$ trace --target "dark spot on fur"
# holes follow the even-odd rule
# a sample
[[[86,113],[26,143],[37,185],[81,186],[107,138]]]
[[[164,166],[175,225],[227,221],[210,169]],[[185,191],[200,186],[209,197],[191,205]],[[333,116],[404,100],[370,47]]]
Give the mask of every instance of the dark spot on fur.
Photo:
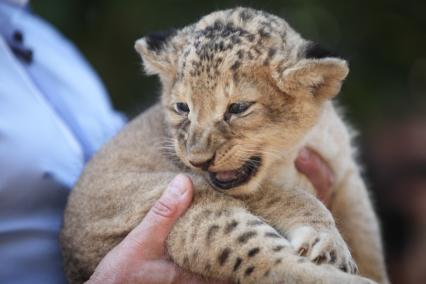
[[[261,38],[268,38],[272,35],[268,32],[264,30],[266,29],[262,27],[262,28],[259,29],[258,32],[260,34]]]
[[[274,252],[279,252],[280,251],[285,247],[281,245],[279,245],[277,246],[272,249]]]
[[[249,60],[253,60],[254,58],[254,57],[251,51],[248,51],[247,54],[247,56]]]
[[[263,53],[256,47],[253,48],[253,50],[259,55]]]
[[[147,35],[145,38],[148,48],[153,51],[158,51],[162,49],[169,39],[175,35],[176,35],[177,31],[176,29],[171,29],[165,31],[157,32]]]
[[[277,71],[279,74],[283,73],[283,72],[285,69],[284,64],[285,60],[280,60],[280,62],[278,64]]]
[[[250,226],[257,226],[262,225],[265,223],[260,220],[251,220],[247,222],[247,225]]]
[[[226,248],[219,254],[218,261],[221,266],[223,266],[224,265],[228,258],[231,252],[232,251],[228,248]]]
[[[212,211],[210,210],[205,210],[201,212],[194,217],[192,223],[194,230],[196,230],[201,222],[202,222],[212,214]]]
[[[230,215],[230,211],[227,209],[222,209],[224,210],[217,211],[215,212],[215,216],[218,217],[224,216],[228,216]],[[211,143],[211,140],[210,142],[208,141],[207,143]]]
[[[268,66],[270,62],[270,58],[268,57],[264,59],[263,64],[264,66]]]
[[[330,253],[330,262],[328,263],[333,264],[335,263],[337,258],[336,255],[336,253],[333,249]]]
[[[240,49],[239,51],[238,49],[238,52],[236,54],[239,59],[242,59],[244,55],[244,51]]]
[[[313,224],[323,224],[325,223],[321,220],[311,220],[310,223]]]
[[[307,262],[307,259],[302,257],[300,257],[299,259],[298,257],[297,263],[303,263]]]
[[[189,267],[189,260],[188,256],[185,255],[183,260],[183,264],[185,267]]]
[[[255,35],[254,35],[250,33],[246,35],[246,37],[249,42],[253,42],[255,39]]]
[[[281,199],[277,198],[275,198],[270,200],[269,200],[266,205],[267,209],[268,208],[274,207],[272,206],[274,205],[281,202]]]
[[[219,230],[219,226],[217,225],[212,225],[208,230],[206,240],[208,244],[217,232]]]
[[[319,238],[315,238],[315,239],[312,244],[312,247],[316,245],[320,240]]]
[[[329,57],[340,57],[336,52],[329,50],[316,43],[312,42],[310,42],[307,46],[305,50],[305,57],[308,58],[312,58],[317,59]]]
[[[221,41],[217,43],[217,47],[218,51],[223,51],[225,50],[225,46],[224,41]]]
[[[268,50],[268,54],[263,63],[265,66],[270,64],[270,62],[274,57],[277,51],[275,48],[271,48]]]
[[[277,259],[276,259],[274,263],[274,265],[278,265],[279,264],[283,261],[282,260],[281,258]]]
[[[248,267],[245,271],[245,276],[248,276],[254,271],[255,267],[253,266]]]
[[[238,242],[243,243],[245,243],[250,239],[256,236],[257,234],[257,232],[253,231],[249,231],[244,233],[238,237]]]
[[[235,45],[240,44],[241,42],[241,40],[239,36],[235,34],[233,35],[232,35],[230,39],[231,39],[231,42]]]
[[[183,247],[186,241],[186,238],[184,234],[180,239],[181,245]]]
[[[244,22],[245,22],[253,18],[253,14],[249,11],[244,9],[245,10],[242,10],[239,14],[240,19]]]
[[[281,236],[275,232],[266,232],[265,235],[265,237],[276,238],[281,238]]]
[[[252,249],[248,252],[247,256],[249,257],[252,257],[259,253],[260,252],[260,248],[257,247]]]
[[[269,276],[270,272],[270,269],[269,269],[264,273],[264,277],[265,277]]]
[[[224,27],[224,23],[220,20],[218,18],[215,22],[214,21],[213,28],[219,30],[223,28]]]
[[[192,258],[195,262],[197,258],[198,258],[199,252],[198,250],[197,250],[195,250],[192,255]]]
[[[234,272],[238,270],[242,262],[242,259],[239,257],[237,257],[237,258],[234,265],[233,270]]]
[[[236,220],[232,220],[231,222],[226,225],[224,233],[227,234],[228,234],[234,230],[238,225],[239,224]]]
[[[268,52],[268,57],[270,58],[274,57],[277,51],[275,48],[270,48]]]
[[[238,83],[240,78],[238,73],[237,72],[233,72],[233,78],[234,82]]]
[[[231,70],[235,71],[240,67],[241,63],[241,62],[237,60],[237,62],[236,60],[232,66],[231,65]]]

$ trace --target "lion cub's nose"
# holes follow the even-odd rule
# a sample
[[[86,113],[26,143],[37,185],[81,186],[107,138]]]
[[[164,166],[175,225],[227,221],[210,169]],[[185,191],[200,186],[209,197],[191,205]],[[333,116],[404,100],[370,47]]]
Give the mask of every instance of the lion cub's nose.
[[[213,156],[206,160],[190,160],[189,163],[193,166],[201,169],[207,171],[208,167],[210,166],[213,161],[214,157],[214,154]]]

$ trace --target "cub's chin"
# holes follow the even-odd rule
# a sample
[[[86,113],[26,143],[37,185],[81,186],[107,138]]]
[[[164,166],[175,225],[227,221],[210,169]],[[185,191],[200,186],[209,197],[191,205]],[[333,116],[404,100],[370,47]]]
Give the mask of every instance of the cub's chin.
[[[251,157],[244,162],[240,168],[233,170],[221,171],[211,172],[213,171],[208,171],[207,179],[210,185],[214,188],[218,190],[230,190],[239,187],[248,183],[255,177],[259,170],[262,165],[262,158],[259,154]]]

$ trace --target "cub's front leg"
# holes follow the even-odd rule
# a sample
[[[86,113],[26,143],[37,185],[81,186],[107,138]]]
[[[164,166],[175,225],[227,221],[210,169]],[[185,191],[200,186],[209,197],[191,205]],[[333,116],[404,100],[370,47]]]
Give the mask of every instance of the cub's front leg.
[[[214,192],[210,189],[196,191],[193,204],[183,217],[177,222],[168,239],[168,252],[176,263],[186,269],[204,276],[230,280],[239,283],[369,283],[368,280],[342,272],[330,265],[319,266],[294,253],[290,243],[272,227],[261,219],[248,211],[242,201]],[[196,188],[201,188],[199,184]]]
[[[283,189],[272,186],[267,186],[255,195],[249,198],[248,202],[250,209],[258,215],[263,217],[270,224],[277,228],[282,235],[287,237],[296,253],[301,256],[306,256],[311,261],[318,264],[327,263],[352,274],[357,273],[357,267],[346,244],[338,230],[331,214],[328,210],[321,202],[305,190],[297,189]]]

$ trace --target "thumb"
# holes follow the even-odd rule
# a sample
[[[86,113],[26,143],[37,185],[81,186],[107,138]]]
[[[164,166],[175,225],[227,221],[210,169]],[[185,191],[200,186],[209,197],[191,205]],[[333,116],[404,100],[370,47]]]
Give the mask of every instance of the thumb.
[[[179,173],[171,182],[163,193],[159,200],[153,206],[139,225],[131,231],[124,241],[128,241],[136,245],[136,249],[143,249],[143,253],[146,258],[158,258],[164,254],[164,244],[169,234],[177,220],[186,210],[189,206],[192,200],[193,190],[192,182],[189,177]]]

